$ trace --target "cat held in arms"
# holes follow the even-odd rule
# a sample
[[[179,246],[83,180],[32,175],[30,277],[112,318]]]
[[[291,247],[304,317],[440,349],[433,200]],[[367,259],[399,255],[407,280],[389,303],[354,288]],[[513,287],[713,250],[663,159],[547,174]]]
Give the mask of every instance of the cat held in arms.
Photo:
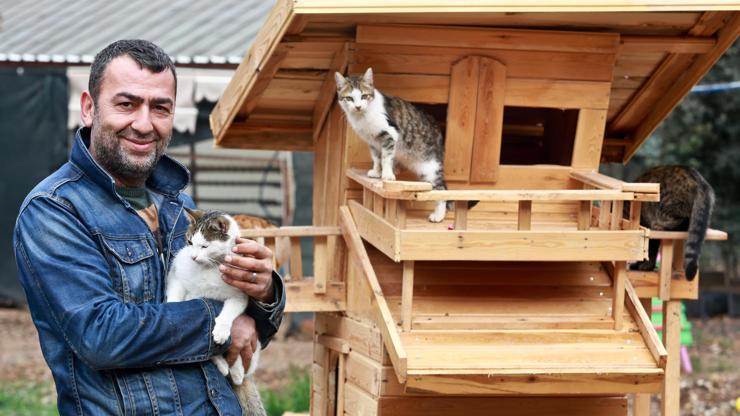
[[[223,344],[230,338],[232,321],[246,310],[249,299],[242,291],[225,283],[218,268],[227,255],[231,255],[239,233],[237,222],[230,215],[217,211],[202,211],[185,208],[191,223],[186,234],[188,244],[176,254],[167,277],[166,302],[174,302],[202,298],[208,298],[225,302],[222,311],[216,318],[212,333],[215,344]],[[259,361],[261,345],[257,340],[257,347],[246,373],[240,355],[230,368],[224,356],[216,356],[211,359],[222,374],[229,378],[246,416],[262,416],[266,414],[253,377]]]
[[[447,190],[443,171],[444,151],[444,137],[434,118],[410,103],[400,98],[382,94],[374,85],[372,68],[368,68],[362,76],[352,76],[344,77],[341,73],[335,72],[338,101],[354,131],[369,145],[373,166],[367,173],[368,177],[395,180],[394,168],[399,165],[416,174],[419,178],[432,184],[434,190]],[[444,219],[448,205],[447,201],[438,201],[434,210],[428,217],[430,222],[440,222]],[[478,201],[470,201],[467,206],[473,207]]]
[[[640,218],[640,224],[652,230],[661,231],[688,231],[688,237],[685,244],[684,257],[684,263],[685,273],[688,280],[693,280],[698,270],[698,263],[702,246],[710,221],[715,200],[714,192],[711,186],[695,169],[684,166],[672,165],[668,166],[658,166],[647,171],[637,178],[635,182],[660,183],[660,201],[656,203],[641,203]],[[661,241],[652,239],[649,242],[649,258],[632,266],[636,269],[646,271],[654,270]],[[629,204],[625,204],[625,214],[629,213]]]

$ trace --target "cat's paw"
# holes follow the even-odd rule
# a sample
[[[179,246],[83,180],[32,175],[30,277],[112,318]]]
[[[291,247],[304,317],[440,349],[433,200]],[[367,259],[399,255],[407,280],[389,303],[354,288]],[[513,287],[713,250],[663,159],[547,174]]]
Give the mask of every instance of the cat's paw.
[[[367,176],[371,178],[380,178],[381,175],[379,171],[374,169],[372,169],[367,172]]]
[[[230,325],[224,324],[217,322],[212,333],[213,337],[215,343],[220,344],[224,344],[228,339],[230,335]]]
[[[240,361],[231,367],[229,371],[230,377],[234,385],[240,385],[243,383],[245,376],[244,368]]]
[[[396,179],[396,178],[395,174],[391,171],[389,172],[384,172],[381,177],[383,180],[390,181],[395,181]]]
[[[227,362],[223,356],[213,356],[212,361],[216,366],[220,373],[225,376],[229,375],[230,370]]]
[[[428,218],[430,222],[438,223],[444,220],[445,216],[445,212],[439,213],[435,211],[431,214],[430,214]]]

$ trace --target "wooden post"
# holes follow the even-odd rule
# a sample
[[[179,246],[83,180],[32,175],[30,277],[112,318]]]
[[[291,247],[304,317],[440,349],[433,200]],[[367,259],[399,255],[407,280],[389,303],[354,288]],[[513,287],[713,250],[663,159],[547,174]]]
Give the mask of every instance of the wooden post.
[[[673,271],[677,271],[683,274],[684,272],[684,246],[685,240],[673,240]]]
[[[591,217],[592,201],[582,201],[579,203],[578,222],[578,230],[589,230],[590,227]]]
[[[598,228],[604,230],[608,230],[610,227],[609,222],[611,215],[611,201],[601,201],[599,215],[599,223]]]
[[[399,200],[398,203],[397,208],[396,227],[403,230],[406,226],[406,221],[407,201]]]
[[[403,331],[410,332],[412,325],[412,309],[413,295],[414,261],[404,261],[403,264],[402,289],[402,297],[401,318]]]
[[[634,398],[634,403],[633,416],[650,416],[651,404],[651,394],[636,394]],[[640,301],[643,308],[646,312],[649,319],[652,314],[652,302],[651,298],[641,298]]]
[[[291,237],[290,240],[291,249],[290,252],[290,275],[292,280],[302,280],[303,275],[302,266],[302,255],[300,243],[300,237]]]
[[[383,211],[384,207],[384,198],[379,195],[375,194],[373,198],[373,205],[372,209],[375,214],[382,218],[384,215]]]
[[[373,205],[374,193],[366,188],[363,188],[363,206],[369,210],[373,210]]]
[[[336,415],[344,415],[344,389],[346,377],[345,376],[345,362],[347,354],[340,352],[338,360],[337,390],[336,407]]]
[[[518,230],[531,230],[532,201],[530,201],[520,200],[518,204]]]
[[[630,208],[630,215],[629,219],[630,225],[630,229],[633,230],[639,229],[640,225],[641,201],[631,201]]]
[[[325,294],[327,285],[326,285],[328,270],[327,265],[329,261],[328,254],[328,242],[326,236],[316,236],[314,240],[314,294]]]
[[[623,217],[623,201],[619,200],[620,201],[612,201],[612,212],[610,228],[612,230],[619,230],[621,227],[621,221]]]
[[[455,217],[454,224],[456,230],[463,230],[467,229],[467,220],[468,208],[467,201],[455,201]]]
[[[680,309],[681,302],[677,300],[671,300],[663,303],[663,342],[668,353],[665,372],[665,379],[663,387],[661,409],[663,416],[678,416],[680,404]]]
[[[385,218],[388,222],[392,224],[396,223],[398,212],[398,200],[391,198],[387,198],[389,199],[385,199],[385,206],[384,210]]]
[[[618,331],[622,329],[623,324],[625,289],[625,279],[627,279],[627,266],[625,261],[618,261],[614,263],[613,285],[614,291],[613,296],[612,313],[614,321],[614,329]]]
[[[662,301],[666,301],[670,300],[670,293],[672,276],[673,258],[673,252],[674,240],[666,239],[661,241],[660,249],[661,259],[659,287],[659,296]]]
[[[270,249],[272,253],[276,253],[277,239],[276,237],[268,237],[266,240],[266,244],[263,244]],[[272,261],[273,269],[277,271],[277,257],[273,254]]]

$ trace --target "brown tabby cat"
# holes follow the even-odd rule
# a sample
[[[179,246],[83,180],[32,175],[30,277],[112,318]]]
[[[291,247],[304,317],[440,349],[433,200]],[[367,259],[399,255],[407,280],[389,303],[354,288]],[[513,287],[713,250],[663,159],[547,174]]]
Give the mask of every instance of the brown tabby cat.
[[[697,272],[701,248],[711,217],[715,199],[714,191],[707,181],[693,168],[683,166],[671,165],[652,168],[637,178],[634,182],[660,183],[660,203],[643,203],[641,207],[641,225],[653,230],[668,231],[688,231],[688,238],[685,245],[684,258],[685,273],[688,280],[693,280]],[[654,271],[660,241],[651,239],[649,243],[649,259],[633,265],[633,268],[646,271]],[[629,211],[629,204],[625,204],[625,212]]]

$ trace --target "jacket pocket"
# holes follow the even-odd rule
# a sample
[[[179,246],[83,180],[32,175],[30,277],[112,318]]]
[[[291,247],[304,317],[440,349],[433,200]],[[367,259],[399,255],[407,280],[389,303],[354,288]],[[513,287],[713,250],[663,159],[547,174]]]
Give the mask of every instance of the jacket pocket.
[[[114,288],[125,302],[140,303],[151,301],[154,297],[156,282],[153,281],[157,265],[156,261],[155,252],[147,238],[143,236],[132,237],[102,236],[103,244],[105,248],[111,271],[111,276]]]

